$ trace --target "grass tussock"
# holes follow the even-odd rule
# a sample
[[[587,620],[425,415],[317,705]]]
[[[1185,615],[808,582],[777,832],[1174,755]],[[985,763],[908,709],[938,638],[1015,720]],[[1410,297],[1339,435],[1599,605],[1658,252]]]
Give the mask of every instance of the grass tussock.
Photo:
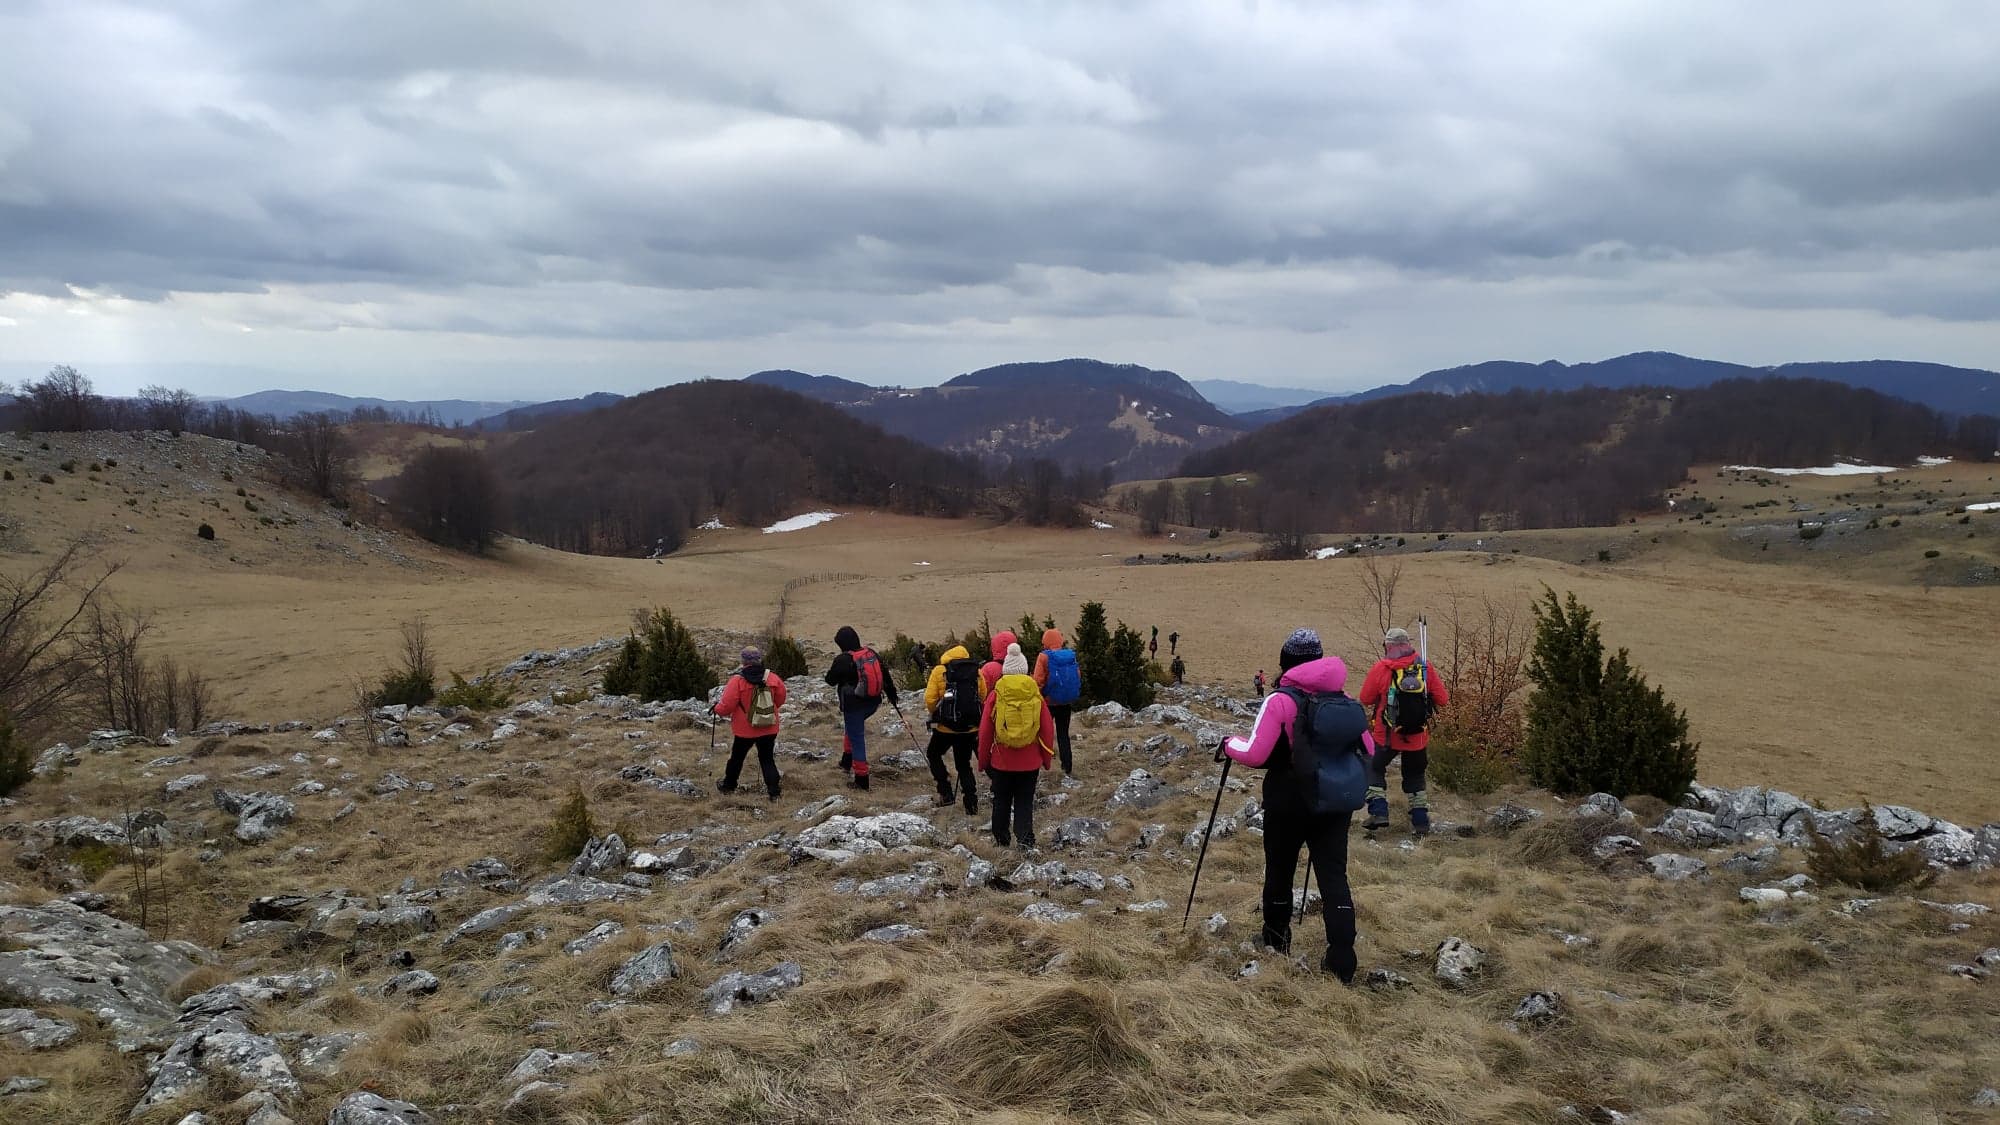
[[[1606,837],[1624,833],[1625,828],[1607,818],[1558,815],[1545,817],[1516,831],[1509,840],[1517,860],[1529,865],[1547,867],[1569,860],[1589,862],[1593,860],[1593,846]]]
[[[1071,1112],[1089,1112],[1121,1103],[1130,1093],[1118,1079],[1150,1068],[1152,1056],[1116,993],[1100,983],[1061,983],[1012,986],[966,997],[923,1054],[923,1066],[964,1098],[997,1106],[1058,1108]]]

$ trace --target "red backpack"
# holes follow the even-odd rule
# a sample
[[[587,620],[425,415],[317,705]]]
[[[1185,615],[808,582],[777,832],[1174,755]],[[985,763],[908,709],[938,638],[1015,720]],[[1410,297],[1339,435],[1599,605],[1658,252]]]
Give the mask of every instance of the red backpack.
[[[856,682],[851,694],[856,699],[873,699],[882,696],[884,671],[878,655],[871,648],[863,647],[851,653],[856,672]]]

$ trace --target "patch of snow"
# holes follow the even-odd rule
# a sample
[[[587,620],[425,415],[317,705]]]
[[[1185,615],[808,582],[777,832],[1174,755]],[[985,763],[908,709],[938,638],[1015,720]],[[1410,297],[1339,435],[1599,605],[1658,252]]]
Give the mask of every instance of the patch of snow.
[[[719,516],[713,517],[709,520],[698,526],[698,530],[726,530],[730,529],[727,525],[722,522]]]
[[[1092,527],[1096,529],[1113,529],[1114,525],[1110,523],[1092,519]]]
[[[927,561],[917,561],[911,565],[922,567],[927,567],[933,565]]]
[[[1949,457],[1927,456],[1919,456],[1917,460],[1918,466],[1929,467],[1935,467],[1951,463],[1953,459]]]
[[[810,528],[840,517],[840,513],[828,511],[816,511],[782,520],[761,530],[766,534],[790,532]]]
[[[1313,552],[1314,559],[1326,559],[1340,556],[1345,553],[1345,549],[1337,547],[1319,548]]]
[[[1840,463],[1835,465],[1803,468],[1776,468],[1742,465],[1723,466],[1727,470],[1745,472],[1760,472],[1783,476],[1802,475],[1835,476],[1884,474],[1896,471],[1893,467],[1886,466]]]
[[[2000,511],[2000,502],[1987,502],[1985,503],[1973,504],[1965,506],[1967,511]]]
[[[1235,483],[1247,483],[1247,477],[1240,477],[1235,478]]]

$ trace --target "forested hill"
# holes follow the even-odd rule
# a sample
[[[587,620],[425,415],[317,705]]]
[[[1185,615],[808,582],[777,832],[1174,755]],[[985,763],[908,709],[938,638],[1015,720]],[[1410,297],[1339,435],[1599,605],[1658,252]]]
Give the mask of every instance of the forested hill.
[[[971,509],[980,488],[978,468],[962,458],[884,432],[834,406],[777,388],[735,381],[698,381],[647,392],[584,415],[557,418],[496,448],[494,457],[512,532],[532,541],[567,550],[616,554],[679,546],[689,529],[717,515],[732,524],[765,525],[814,503],[855,504],[917,514],[960,515]]]
[[[1312,409],[1185,460],[1180,476],[1251,475],[1237,504],[1255,530],[1311,529],[1428,530],[1587,526],[1613,523],[1633,512],[1656,509],[1693,464],[1716,462],[1787,466],[1827,464],[1839,456],[1895,466],[1935,453],[1989,461],[2000,444],[2000,422],[1987,415],[1952,421],[1928,407],[1826,381],[1766,378],[1729,380],[1694,389],[1638,388],[1450,394],[1423,393]]]

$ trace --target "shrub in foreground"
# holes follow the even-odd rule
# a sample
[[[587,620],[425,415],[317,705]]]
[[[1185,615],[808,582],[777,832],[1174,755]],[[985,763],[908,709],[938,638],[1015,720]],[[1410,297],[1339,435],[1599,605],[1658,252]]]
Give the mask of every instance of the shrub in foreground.
[[[32,777],[33,758],[25,740],[16,735],[10,717],[4,709],[0,709],[0,797],[8,796],[27,783]]]
[[[588,801],[580,786],[573,783],[570,792],[558,808],[545,832],[545,841],[549,858],[556,861],[566,861],[576,857],[596,834],[596,827],[590,811]]]
[[[1864,804],[1857,831],[1838,843],[1808,824],[1807,862],[1809,874],[1821,883],[1846,885],[1877,893],[1928,887],[1937,878],[1919,849],[1910,848],[1892,854],[1888,850],[1871,805]]]
[[[806,656],[797,641],[788,634],[778,634],[769,639],[764,650],[766,670],[786,679],[806,674],[809,670]]]
[[[477,711],[487,711],[508,707],[513,701],[512,692],[501,682],[490,674],[475,681],[467,681],[459,672],[450,672],[452,683],[436,696],[438,705],[444,707],[459,707]]]

